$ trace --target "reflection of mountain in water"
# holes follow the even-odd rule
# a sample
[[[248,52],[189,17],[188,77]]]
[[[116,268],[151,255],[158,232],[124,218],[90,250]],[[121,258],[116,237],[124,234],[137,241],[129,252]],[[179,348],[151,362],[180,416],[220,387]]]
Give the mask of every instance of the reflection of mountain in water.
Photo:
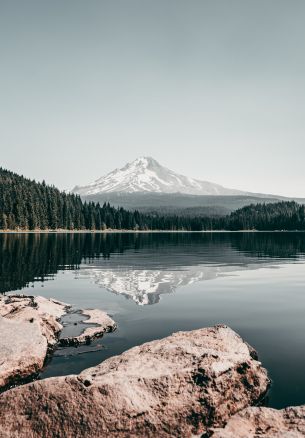
[[[204,233],[192,234],[186,233],[134,234],[130,233],[104,234],[89,234],[0,234],[0,292],[20,289],[35,281],[43,281],[55,275],[60,270],[80,270],[80,274],[89,276],[102,286],[117,293],[123,293],[144,304],[158,301],[160,294],[169,293],[181,286],[242,269],[255,269],[259,266],[266,266],[277,263],[284,263],[302,258],[305,252],[305,233]]]
[[[89,278],[97,284],[111,292],[122,295],[140,305],[154,304],[158,303],[162,294],[168,294],[174,292],[177,288],[189,285],[193,283],[212,279],[241,270],[257,269],[266,265],[257,263],[248,265],[234,265],[206,266],[202,265],[194,266],[180,267],[176,270],[160,269],[156,270],[138,269],[104,269],[100,267],[91,267],[93,268],[84,267],[76,273],[78,278]]]
[[[160,295],[170,293],[177,289],[178,287],[187,285],[204,279],[204,272],[191,270],[187,271],[151,270],[103,270],[86,268],[81,270],[79,275],[83,278],[89,276],[97,284],[112,292],[123,295],[133,300],[139,305],[154,304],[160,301]]]

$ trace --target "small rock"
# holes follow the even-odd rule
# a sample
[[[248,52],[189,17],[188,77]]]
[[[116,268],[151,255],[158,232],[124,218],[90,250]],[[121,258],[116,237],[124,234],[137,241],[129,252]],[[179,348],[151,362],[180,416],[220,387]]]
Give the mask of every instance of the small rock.
[[[85,316],[89,316],[89,318],[81,322],[87,324],[95,324],[95,327],[90,327],[86,328],[84,332],[78,336],[61,338],[59,341],[62,346],[75,346],[83,344],[90,344],[93,339],[104,336],[104,333],[111,332],[115,330],[117,326],[113,319],[109,317],[107,313],[99,309],[88,309],[80,311]],[[76,325],[77,323],[73,324]]]

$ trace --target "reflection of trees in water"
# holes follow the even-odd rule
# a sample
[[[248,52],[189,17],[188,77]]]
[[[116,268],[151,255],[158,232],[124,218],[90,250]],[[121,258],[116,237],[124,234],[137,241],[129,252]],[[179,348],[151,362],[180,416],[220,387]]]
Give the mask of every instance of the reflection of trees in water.
[[[305,233],[231,233],[183,234],[179,233],[167,234],[133,234],[129,233],[119,234],[0,234],[0,292],[20,289],[35,280],[43,280],[48,276],[54,274],[60,269],[78,269],[82,260],[88,262],[99,258],[110,259],[113,253],[123,253],[128,250],[135,254],[145,249],[146,253],[159,254],[167,254],[169,258],[182,253],[186,264],[192,264],[205,263],[214,261],[212,254],[225,255],[223,261],[230,264],[230,255],[235,256],[237,252],[246,257],[262,257],[285,258],[297,257],[301,253],[305,253]]]
[[[282,258],[294,258],[300,256],[301,254],[305,254],[305,233],[295,233],[291,232],[281,233],[273,233],[263,232],[261,233],[246,233],[230,234],[230,238],[232,247],[245,254],[251,254],[251,256],[259,257]]]
[[[72,235],[68,237],[64,235],[58,236],[54,235],[30,234],[16,234],[12,235],[4,234],[0,236],[0,292],[20,289],[25,286],[30,282],[36,280],[44,281],[45,277],[57,273],[59,268],[68,269],[78,268],[81,258],[77,242]]]

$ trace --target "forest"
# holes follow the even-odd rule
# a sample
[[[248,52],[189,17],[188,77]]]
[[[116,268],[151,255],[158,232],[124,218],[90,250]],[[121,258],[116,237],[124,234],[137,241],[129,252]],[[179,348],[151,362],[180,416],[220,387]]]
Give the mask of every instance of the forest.
[[[292,201],[275,203],[250,205],[237,210],[226,216],[213,217],[205,216],[195,217],[188,215],[178,215],[146,214],[121,208],[115,208],[106,203],[102,205],[92,202],[83,202],[78,195],[62,192],[53,186],[31,180],[10,171],[0,168],[0,230],[105,230],[109,229],[126,230],[180,230],[191,231],[230,230],[234,231],[241,230],[305,230],[305,206]]]

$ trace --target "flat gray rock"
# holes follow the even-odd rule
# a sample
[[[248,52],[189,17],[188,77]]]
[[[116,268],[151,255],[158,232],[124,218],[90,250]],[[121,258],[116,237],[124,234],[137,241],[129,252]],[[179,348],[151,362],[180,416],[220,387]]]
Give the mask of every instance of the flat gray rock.
[[[63,327],[59,319],[70,310],[70,305],[51,299],[38,296],[11,295],[0,298],[0,390],[4,390],[13,385],[21,383],[36,376],[43,367],[47,356],[57,345],[60,333]],[[115,329],[115,322],[104,312],[98,309],[82,311],[84,315],[88,315],[89,319],[83,322],[95,323],[96,327],[89,327],[80,335],[70,340],[76,344],[85,343],[98,336],[102,336],[106,332]]]
[[[106,333],[111,332],[115,330],[117,326],[113,319],[109,317],[107,313],[99,309],[88,309],[84,310],[81,310],[81,314],[90,318],[82,321],[83,324],[93,324],[95,327],[89,327],[84,330],[80,335],[71,337],[64,337],[60,339],[60,344],[64,346],[69,346],[73,345],[75,346],[83,344],[88,344],[94,339],[102,336]]]
[[[8,296],[0,298],[0,331],[1,335],[0,342],[0,390],[9,386],[20,382],[37,374],[42,368],[48,352],[57,343],[57,337],[63,327],[58,320],[62,315],[66,313],[68,306],[64,303],[40,297],[19,296]]]

